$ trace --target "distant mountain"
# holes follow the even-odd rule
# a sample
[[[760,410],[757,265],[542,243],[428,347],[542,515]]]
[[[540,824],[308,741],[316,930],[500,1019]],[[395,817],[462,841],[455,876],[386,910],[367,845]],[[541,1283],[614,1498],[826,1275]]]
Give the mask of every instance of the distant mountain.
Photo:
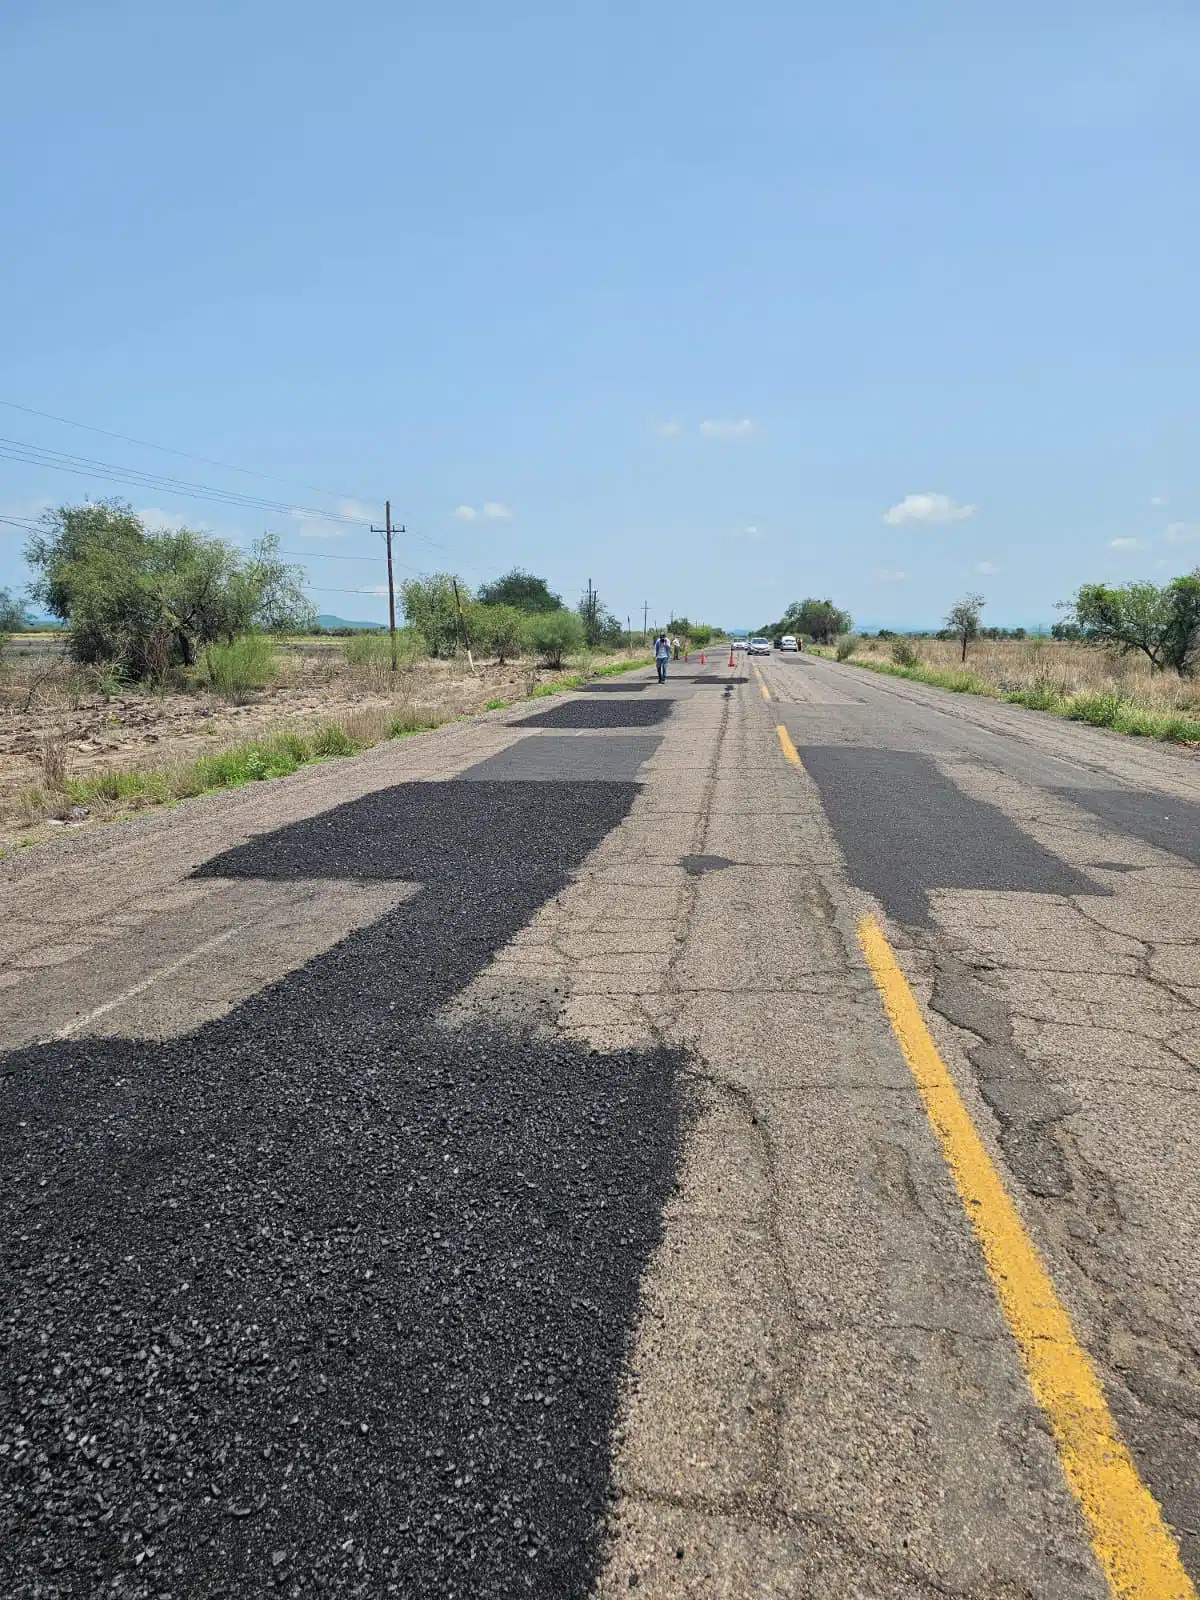
[[[318,614],[316,621],[319,626],[328,630],[339,629],[372,630],[382,630],[384,626],[382,623],[346,619],[330,614]]]

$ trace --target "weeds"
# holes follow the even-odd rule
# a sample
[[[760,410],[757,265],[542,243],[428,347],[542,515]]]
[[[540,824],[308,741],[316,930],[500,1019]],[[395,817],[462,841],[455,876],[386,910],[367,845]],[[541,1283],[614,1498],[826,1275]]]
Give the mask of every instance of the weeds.
[[[66,773],[64,740],[58,753],[48,754],[52,741],[46,740],[42,761],[45,786],[26,791],[20,801],[22,819],[30,825],[43,820],[66,801],[102,815],[141,809],[288,775],[311,762],[349,756],[384,741],[433,730],[447,720],[447,714],[429,706],[404,706],[397,710],[394,700],[391,705],[358,709],[340,722],[330,721],[308,729],[288,729],[186,761],[156,768],[114,769],[74,779]],[[581,687],[588,680],[579,672],[533,688],[531,699]],[[595,669],[591,677],[598,678],[626,672],[649,663],[641,661],[615,663]],[[505,709],[510,702],[492,701],[488,709]]]
[[[247,634],[227,644],[212,644],[205,649],[203,657],[204,677],[214,692],[232,704],[246,704],[253,693],[266,688],[277,679],[279,667],[275,644],[263,634]]]
[[[905,639],[895,639],[891,645],[891,657],[894,664],[903,668],[910,669],[919,667],[921,663],[920,653],[914,644]]]
[[[854,652],[858,644],[857,638],[853,635],[844,635],[837,642],[835,650],[836,659],[840,662],[846,661]]]
[[[1041,674],[1030,688],[1006,691],[981,676],[978,671],[956,671],[923,664],[907,665],[860,659],[852,663],[870,671],[900,677],[956,692],[991,698],[1114,731],[1173,743],[1200,744],[1200,719],[1140,704],[1122,692],[1074,693]],[[895,641],[891,649],[894,657],[898,645],[907,645],[907,641]]]

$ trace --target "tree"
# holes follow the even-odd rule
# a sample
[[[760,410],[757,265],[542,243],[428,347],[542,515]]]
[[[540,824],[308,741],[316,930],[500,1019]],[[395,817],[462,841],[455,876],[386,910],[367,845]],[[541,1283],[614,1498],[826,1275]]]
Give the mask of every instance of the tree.
[[[827,598],[823,600],[810,597],[802,601],[793,602],[779,621],[765,625],[762,632],[771,637],[779,637],[788,634],[809,636],[817,643],[831,643],[838,635],[852,631],[852,619],[849,613],[837,607]]]
[[[23,605],[17,600],[13,598],[7,589],[0,588],[0,667],[2,667],[4,654],[11,634],[22,630],[27,624]]]
[[[980,614],[986,603],[983,596],[976,593],[968,593],[952,606],[945,619],[947,630],[951,636],[958,639],[961,645],[961,661],[966,663],[968,644],[978,636],[980,627]]]
[[[136,677],[160,678],[172,666],[192,667],[202,646],[268,626],[278,629],[308,625],[314,614],[300,587],[301,571],[280,561],[277,540],[267,537],[249,555],[229,543],[190,529],[148,530],[127,504],[115,500],[48,511],[26,545],[26,556],[36,575],[31,592],[69,626],[71,655],[81,662],[116,661]]]
[[[1172,668],[1182,675],[1192,675],[1200,664],[1200,567],[1191,574],[1177,578],[1162,588],[1149,581],[1135,581],[1119,586],[1084,584],[1077,593],[1069,619],[1052,630],[1059,636],[1059,628],[1074,626],[1084,641],[1109,646],[1123,653],[1139,651],[1147,656],[1153,670]]]
[[[589,648],[604,643],[614,646],[621,644],[624,631],[620,621],[603,602],[595,589],[583,592],[575,610],[583,626],[585,641]]]
[[[435,657],[448,657],[454,654],[460,638],[460,625],[455,592],[456,579],[448,573],[435,573],[424,578],[408,580],[401,585],[401,599],[406,619],[423,637],[431,655]],[[460,582],[457,586],[459,601],[465,609],[471,600],[470,591]]]
[[[520,654],[528,619],[519,609],[511,605],[474,603],[469,612],[469,623],[472,640],[481,651],[494,655],[501,666],[512,657]]]
[[[535,576],[518,567],[499,578],[482,586],[476,596],[480,603],[487,606],[502,605],[514,607],[521,612],[533,614],[555,611],[563,607],[562,597],[550,591],[546,580]]]
[[[583,648],[586,638],[583,622],[576,613],[563,609],[532,616],[528,624],[528,636],[533,648],[541,654],[549,666],[556,669],[562,666],[566,656]]]

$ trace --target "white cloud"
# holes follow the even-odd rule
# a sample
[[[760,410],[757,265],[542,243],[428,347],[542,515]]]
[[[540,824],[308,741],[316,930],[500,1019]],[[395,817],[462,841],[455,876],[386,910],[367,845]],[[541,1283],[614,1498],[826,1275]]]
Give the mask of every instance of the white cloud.
[[[980,573],[986,576],[997,575],[1001,569],[989,560],[983,560],[976,564],[976,570]]]
[[[1121,551],[1133,551],[1145,548],[1143,541],[1132,537],[1115,537],[1109,541],[1109,547],[1114,550]]]
[[[1168,525],[1164,535],[1165,540],[1170,543],[1185,543],[1200,539],[1200,522],[1174,522]]]
[[[674,438],[680,436],[683,430],[680,423],[673,421],[669,421],[657,425],[655,430],[658,435],[663,438]]]
[[[724,421],[718,420],[708,420],[701,422],[699,429],[702,436],[710,438],[730,439],[749,436],[754,432],[755,425],[751,419],[744,418],[739,420]]]
[[[1154,507],[1161,507],[1168,503],[1166,495],[1154,495],[1149,498],[1149,504]]]
[[[947,495],[935,492],[908,493],[902,501],[888,510],[883,517],[884,522],[893,525],[911,522],[946,523],[964,520],[973,516],[978,508],[973,504],[957,504]]]
[[[755,539],[761,536],[759,528],[755,525],[749,525],[735,532],[733,537],[738,538],[746,538]]]
[[[483,516],[488,519],[495,520],[512,520],[514,514],[512,510],[500,502],[487,502],[483,509]]]
[[[352,592],[366,596],[372,596],[384,598],[388,596],[388,589],[386,584],[376,585],[361,587]]]
[[[906,575],[904,571],[899,569],[877,568],[872,575],[875,582],[894,582],[905,581]]]
[[[459,505],[454,512],[455,517],[459,520],[466,522],[474,522],[478,517],[479,513],[471,505]]]
[[[172,512],[156,507],[138,508],[136,514],[146,527],[152,529],[166,529],[178,531],[186,527],[194,531],[211,534],[215,531],[210,523],[186,513]],[[240,542],[234,537],[233,542]]]

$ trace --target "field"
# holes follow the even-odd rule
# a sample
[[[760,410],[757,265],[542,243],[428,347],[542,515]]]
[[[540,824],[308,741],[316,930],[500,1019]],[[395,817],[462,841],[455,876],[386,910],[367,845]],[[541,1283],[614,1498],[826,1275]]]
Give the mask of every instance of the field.
[[[1127,732],[1185,743],[1200,743],[1200,678],[1185,679],[1172,672],[1152,672],[1145,656],[1125,655],[1072,642],[1035,638],[1026,640],[980,641],[971,645],[964,668],[958,643],[934,640],[858,640],[847,659],[854,664],[933,683],[962,692],[1005,698],[1042,710]],[[915,661],[904,660],[905,648],[915,651]]]
[[[161,691],[139,689],[68,662],[58,639],[24,636],[8,654],[0,676],[0,848],[73,823],[285,771],[322,755],[347,753],[396,735],[423,729],[575,682],[583,674],[644,659],[643,652],[603,652],[570,661],[562,671],[552,671],[529,659],[509,663],[477,662],[474,672],[465,659],[405,661],[392,679],[385,636],[288,641],[255,667],[236,660],[215,687],[200,668],[183,684]]]

